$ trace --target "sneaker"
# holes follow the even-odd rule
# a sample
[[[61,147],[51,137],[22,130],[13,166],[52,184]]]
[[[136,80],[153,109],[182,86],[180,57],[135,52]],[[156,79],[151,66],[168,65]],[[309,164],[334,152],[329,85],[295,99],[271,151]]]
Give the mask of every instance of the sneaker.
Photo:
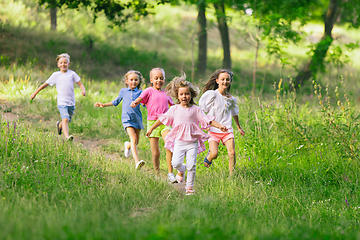
[[[140,170],[145,164],[145,161],[144,160],[140,160],[136,165],[136,170]]]
[[[128,141],[127,140],[124,144],[124,149],[125,147],[124,152],[124,154],[126,158],[129,157],[130,157],[131,153],[131,146],[129,149],[127,148],[128,144],[132,144]]]
[[[61,135],[62,131],[62,128],[60,128],[60,123],[62,122],[58,121],[57,121],[56,125],[58,133],[58,135]]]
[[[167,174],[168,180],[170,183],[177,183],[177,180],[174,174],[173,173],[169,173]]]
[[[67,139],[67,141],[73,141],[74,138],[73,135],[70,135]]]
[[[186,190],[186,196],[190,195],[194,195],[195,193],[195,189],[194,191],[192,187],[187,187],[185,188]]]
[[[176,179],[178,183],[179,183],[183,182],[185,175],[184,177],[185,173],[186,172],[178,172],[177,176],[176,174]],[[180,174],[183,176],[178,175]]]

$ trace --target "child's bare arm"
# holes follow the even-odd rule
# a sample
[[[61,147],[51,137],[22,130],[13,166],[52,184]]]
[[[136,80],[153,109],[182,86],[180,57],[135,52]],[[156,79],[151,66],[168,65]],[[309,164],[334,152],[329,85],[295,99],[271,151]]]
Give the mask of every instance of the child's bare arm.
[[[39,92],[43,89],[47,87],[48,85],[49,84],[45,83],[43,84],[32,94],[31,94],[30,98],[31,96],[31,100],[35,98],[38,92]]]
[[[210,127],[211,126],[218,128],[223,132],[227,132],[228,131],[227,127],[215,121],[211,121],[210,123]]]
[[[97,102],[93,105],[96,107],[103,107],[114,106],[112,102],[107,103],[103,103]]]
[[[85,88],[81,81],[78,81],[77,83],[81,89],[83,91],[81,92],[84,97],[86,94]]]
[[[134,108],[141,103],[142,99],[143,98],[138,97],[137,99],[133,101],[130,105],[133,109]]]
[[[148,138],[150,136],[153,130],[161,125],[163,125],[161,121],[159,120],[157,120],[150,128],[147,132],[146,135]]]
[[[245,132],[244,131],[241,127],[239,123],[239,120],[237,115],[235,116],[233,116],[233,118],[241,135],[244,136]]]

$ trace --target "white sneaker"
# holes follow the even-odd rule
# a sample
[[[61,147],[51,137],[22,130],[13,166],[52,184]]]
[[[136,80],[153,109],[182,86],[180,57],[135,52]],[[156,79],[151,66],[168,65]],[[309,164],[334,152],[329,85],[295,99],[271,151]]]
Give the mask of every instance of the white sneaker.
[[[67,139],[67,141],[73,141],[74,138],[73,135],[70,135]]]
[[[140,160],[136,165],[136,170],[140,170],[145,164],[145,161],[144,160]]]
[[[126,141],[124,144],[124,149],[125,147],[124,152],[125,157],[130,157],[131,153],[131,146],[128,150],[127,145],[132,143],[128,142],[130,141]]]
[[[169,173],[167,174],[168,180],[170,183],[177,183],[177,180],[174,174],[173,173]]]

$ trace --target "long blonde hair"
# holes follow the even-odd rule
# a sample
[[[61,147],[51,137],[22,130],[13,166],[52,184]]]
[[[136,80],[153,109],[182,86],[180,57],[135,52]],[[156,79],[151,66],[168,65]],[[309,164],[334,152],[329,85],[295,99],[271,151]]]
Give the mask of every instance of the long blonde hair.
[[[190,92],[191,96],[190,104],[192,105],[196,105],[195,101],[194,103],[194,97],[195,99],[198,94],[198,90],[194,87],[192,83],[186,80],[186,74],[183,72],[181,76],[182,77],[174,77],[172,81],[167,85],[165,89],[166,93],[172,97],[177,99],[179,104],[180,102],[178,98],[178,94],[179,88],[185,87],[189,87]]]
[[[139,85],[140,87],[143,80],[143,77],[141,73],[139,71],[135,70],[130,70],[124,75],[123,80],[125,82],[125,86],[128,87],[128,85],[127,85],[125,80],[127,80],[129,75],[132,74],[134,74],[138,75],[139,81],[139,83],[137,87],[139,88]]]

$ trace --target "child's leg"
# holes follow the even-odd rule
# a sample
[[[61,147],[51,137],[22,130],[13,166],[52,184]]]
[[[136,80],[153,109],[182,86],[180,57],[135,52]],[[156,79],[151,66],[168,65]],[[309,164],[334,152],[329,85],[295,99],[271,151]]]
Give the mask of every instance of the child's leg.
[[[218,149],[219,143],[215,141],[210,141],[209,144],[209,149],[210,151],[207,157],[208,161],[211,162],[212,162],[212,160],[216,159],[218,155]],[[205,163],[203,163],[207,165],[209,164]]]
[[[186,160],[187,178],[186,187],[193,187],[194,185],[195,178],[196,172],[196,161],[198,150],[198,142],[196,141],[197,142],[190,143],[187,145]]]
[[[160,161],[159,162],[160,155],[159,142],[159,138],[153,137],[149,137],[151,149],[152,155],[152,159],[153,165],[157,175],[161,174],[160,173],[160,167],[159,169]]]
[[[69,136],[69,130],[68,125],[69,121],[68,118],[63,118],[61,124],[60,122],[59,126],[62,130],[66,138],[70,137]]]
[[[227,148],[229,159],[229,175],[232,175],[233,173],[234,168],[236,163],[235,148],[235,143],[234,138],[230,138],[232,139],[229,139],[224,143]]]
[[[185,167],[183,164],[185,156],[187,149],[187,142],[177,141],[176,142],[174,146],[174,151],[172,157],[172,166],[179,172],[185,172]],[[178,173],[179,176],[182,177],[184,176]]]
[[[172,160],[173,153],[168,149],[166,149],[166,158],[168,173],[172,173],[173,171],[173,167],[171,162]],[[167,130],[166,130],[161,133],[164,140],[165,142],[165,139],[166,135],[171,131]]]
[[[69,129],[68,125],[70,121],[71,122],[72,117],[74,114],[75,106],[72,106],[58,105],[58,107],[62,120],[63,121],[59,124],[59,128],[62,129],[63,132],[66,138],[69,138]]]
[[[140,129],[138,129],[131,127],[127,127],[126,130],[130,138],[131,144],[131,149],[133,157],[135,161],[135,163],[138,163],[140,161],[138,155],[137,149],[137,145],[139,140],[139,137]]]

